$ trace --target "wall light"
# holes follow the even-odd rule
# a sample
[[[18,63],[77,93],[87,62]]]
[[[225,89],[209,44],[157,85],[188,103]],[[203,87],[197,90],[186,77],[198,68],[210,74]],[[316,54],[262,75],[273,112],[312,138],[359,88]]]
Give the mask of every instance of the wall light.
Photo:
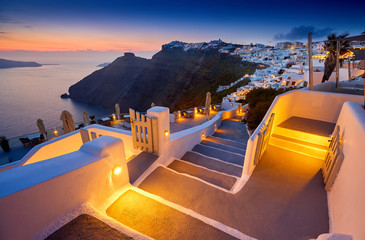
[[[57,129],[53,129],[55,130],[53,132],[56,137],[58,136],[58,132]]]
[[[164,135],[166,138],[169,134],[169,131],[167,130],[165,130]]]
[[[205,136],[205,133],[202,133],[202,138],[206,137]]]
[[[116,175],[120,174],[122,170],[121,166],[119,165],[115,165],[113,169],[113,173]]]

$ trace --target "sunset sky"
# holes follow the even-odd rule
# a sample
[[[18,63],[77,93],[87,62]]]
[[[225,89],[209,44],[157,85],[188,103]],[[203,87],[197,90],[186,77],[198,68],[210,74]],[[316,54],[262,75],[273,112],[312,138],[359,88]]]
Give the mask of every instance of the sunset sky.
[[[338,3],[331,1],[326,2],[320,1],[234,1],[230,0],[222,1],[182,1],[178,0],[172,1],[142,1],[138,0],[130,1],[117,0],[113,1],[67,0],[62,1],[26,0],[0,0],[0,51],[19,50],[46,51],[72,51],[83,50],[106,51],[155,51],[160,49],[162,44],[175,40],[190,42],[208,41],[219,38],[227,42],[242,43],[259,42],[273,45],[276,41],[293,40],[306,41],[307,32],[311,30],[318,39],[325,39],[329,32],[346,33],[357,35],[365,30],[365,1],[355,1]]]

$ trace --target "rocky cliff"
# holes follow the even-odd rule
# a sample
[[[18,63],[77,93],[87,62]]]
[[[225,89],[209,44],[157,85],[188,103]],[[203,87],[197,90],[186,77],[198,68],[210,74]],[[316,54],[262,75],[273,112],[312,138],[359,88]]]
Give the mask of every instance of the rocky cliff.
[[[137,57],[132,53],[126,53],[107,66],[101,69],[96,71],[69,88],[70,97],[75,100],[91,104],[110,108],[114,107],[115,103],[119,103],[122,112],[128,112],[128,108],[133,108],[139,111],[145,111],[150,107],[152,102],[158,105],[170,107],[170,110],[182,109],[204,104],[206,91],[211,91],[213,101],[217,102],[221,100],[221,96],[217,100],[215,92],[219,85],[226,85],[236,80],[247,73],[252,74],[258,66],[254,63],[242,62],[240,58],[226,53],[222,53],[221,49],[228,46],[232,46],[220,41],[196,44],[195,45],[178,42],[173,42],[169,44],[163,45],[162,50],[154,55],[151,60]]]

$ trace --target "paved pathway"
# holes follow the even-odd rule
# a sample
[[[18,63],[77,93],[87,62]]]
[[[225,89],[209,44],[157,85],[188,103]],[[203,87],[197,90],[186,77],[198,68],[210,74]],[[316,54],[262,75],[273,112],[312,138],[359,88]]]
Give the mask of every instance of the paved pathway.
[[[192,127],[197,126],[205,122],[206,122],[206,116],[202,114],[198,114],[193,118],[183,118],[177,119],[174,123],[170,123],[170,129],[171,133],[173,133],[181,131]],[[212,115],[211,113],[210,118],[214,117],[215,116],[217,112],[212,112]]]
[[[213,135],[214,137],[218,137],[231,140],[242,143],[247,143],[249,136],[246,129],[246,125],[242,123],[240,118],[234,118],[232,119],[227,119],[222,121],[220,126]]]
[[[253,174],[241,191],[234,195],[220,190],[195,179],[184,176],[162,167],[158,168],[144,180],[139,187],[144,190],[159,196],[167,200],[183,206],[238,230],[247,235],[263,240],[284,240],[316,238],[321,234],[329,231],[328,218],[327,197],[324,187],[320,169],[322,162],[316,159],[275,147],[269,146],[268,151],[256,168]]]
[[[107,214],[116,220],[146,235],[158,240],[190,239],[215,240],[223,239],[228,240],[234,240],[235,238],[199,220],[163,204],[157,201],[131,190],[130,190],[125,193],[107,209]]]

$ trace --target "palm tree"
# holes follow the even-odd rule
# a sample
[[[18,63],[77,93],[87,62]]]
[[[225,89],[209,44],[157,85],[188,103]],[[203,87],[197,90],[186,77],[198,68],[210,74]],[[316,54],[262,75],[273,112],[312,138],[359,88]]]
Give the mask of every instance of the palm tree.
[[[322,83],[328,80],[336,67],[336,54],[337,42],[335,41],[326,41],[325,44],[325,50],[329,52],[324,64],[324,74],[322,79]],[[348,52],[349,45],[349,41],[340,41],[340,56]],[[337,35],[336,33],[332,33],[328,35],[328,40],[331,40],[344,38],[348,36],[348,34]]]

